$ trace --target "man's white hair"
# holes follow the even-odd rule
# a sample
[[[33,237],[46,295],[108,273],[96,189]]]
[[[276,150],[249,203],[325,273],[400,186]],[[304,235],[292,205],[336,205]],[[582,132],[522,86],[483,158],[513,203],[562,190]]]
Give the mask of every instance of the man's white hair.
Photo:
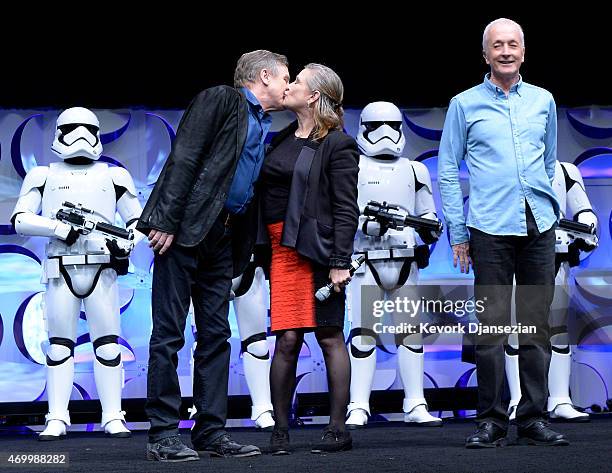
[[[518,30],[520,34],[521,43],[522,47],[525,47],[524,34],[522,27],[516,22],[512,20],[505,18],[498,18],[487,25],[483,33],[483,37],[482,42],[483,51],[486,50],[486,43],[489,32],[492,27],[497,24],[504,23],[509,24],[515,26]]]

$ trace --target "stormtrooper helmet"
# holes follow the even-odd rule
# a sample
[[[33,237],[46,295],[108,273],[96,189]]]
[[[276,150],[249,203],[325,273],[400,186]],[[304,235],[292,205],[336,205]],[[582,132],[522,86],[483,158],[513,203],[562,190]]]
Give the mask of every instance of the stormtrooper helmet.
[[[59,116],[57,120],[55,138],[51,149],[58,157],[64,160],[75,158],[84,158],[93,160],[97,160],[101,156],[102,150],[102,145],[100,140],[99,125],[98,119],[94,113],[88,109],[80,107],[75,107],[64,110]]]
[[[368,156],[388,155],[397,156],[401,156],[405,145],[405,139],[402,129],[402,124],[403,120],[401,112],[398,107],[389,102],[380,102],[371,102],[362,110],[360,118],[360,126],[356,140],[362,153]]]

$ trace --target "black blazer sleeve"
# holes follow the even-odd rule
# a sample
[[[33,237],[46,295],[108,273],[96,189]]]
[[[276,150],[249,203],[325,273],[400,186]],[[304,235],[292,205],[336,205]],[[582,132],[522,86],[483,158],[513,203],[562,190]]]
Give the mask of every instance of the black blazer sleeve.
[[[179,227],[183,216],[187,197],[192,188],[199,171],[204,166],[213,142],[219,128],[223,122],[223,118],[227,111],[225,104],[228,95],[226,87],[216,87],[202,91],[196,96],[185,111],[179,124],[176,137],[173,143],[172,150],[165,164],[162,174],[155,187],[156,199],[150,199],[145,208],[141,217],[142,227],[157,229],[168,233],[175,234]]]
[[[357,145],[354,139],[343,133],[337,133],[338,141],[331,150],[328,170],[330,186],[330,195],[333,220],[334,248],[330,258],[329,266],[333,268],[349,269],[353,252],[354,238],[357,229],[359,218],[359,209],[357,201],[359,164],[359,153]]]

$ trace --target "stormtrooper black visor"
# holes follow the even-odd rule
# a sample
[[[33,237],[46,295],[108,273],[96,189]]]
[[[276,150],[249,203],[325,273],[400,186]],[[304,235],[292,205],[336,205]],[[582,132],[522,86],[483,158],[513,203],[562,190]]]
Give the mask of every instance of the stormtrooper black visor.
[[[77,128],[81,126],[85,127],[90,133],[96,136],[99,130],[97,126],[91,124],[73,123],[69,123],[71,124],[66,124],[58,126],[58,128],[63,135],[68,134],[73,131]]]
[[[84,140],[92,146],[96,146],[99,142],[97,134],[99,130],[97,126],[89,124],[74,124],[69,124],[57,126],[60,132],[59,142],[66,146],[70,146],[80,140]],[[85,128],[88,131],[79,130],[81,127]]]
[[[362,123],[368,132],[372,132],[381,126],[385,124],[397,131],[401,131],[402,121],[369,121]]]

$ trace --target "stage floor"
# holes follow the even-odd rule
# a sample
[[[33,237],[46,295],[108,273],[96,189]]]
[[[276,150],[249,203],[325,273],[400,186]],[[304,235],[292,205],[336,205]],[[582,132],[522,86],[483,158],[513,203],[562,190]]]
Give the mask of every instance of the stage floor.
[[[293,429],[290,433],[295,450],[292,455],[276,457],[269,455],[240,459],[203,458],[198,462],[166,464],[145,461],[146,432],[136,431],[130,439],[108,439],[98,432],[72,432],[65,441],[49,442],[37,442],[31,433],[27,434],[5,431],[0,435],[0,452],[5,459],[7,453],[69,453],[69,465],[66,469],[37,466],[14,468],[0,467],[1,471],[36,471],[105,472],[200,472],[204,471],[225,472],[318,472],[360,472],[373,473],[378,471],[427,472],[539,472],[612,472],[612,415],[601,415],[586,424],[554,424],[555,428],[566,434],[571,443],[569,447],[540,447],[514,445],[517,431],[512,427],[509,434],[511,445],[505,448],[470,450],[464,448],[463,441],[474,429],[473,421],[449,421],[441,428],[421,428],[409,427],[397,422],[386,422],[353,432],[354,446],[352,451],[318,456],[310,453],[310,444],[316,440],[321,431],[319,425]],[[229,429],[234,439],[243,443],[251,443],[266,448],[270,433],[241,429]],[[183,430],[183,441],[189,444],[189,430]]]

